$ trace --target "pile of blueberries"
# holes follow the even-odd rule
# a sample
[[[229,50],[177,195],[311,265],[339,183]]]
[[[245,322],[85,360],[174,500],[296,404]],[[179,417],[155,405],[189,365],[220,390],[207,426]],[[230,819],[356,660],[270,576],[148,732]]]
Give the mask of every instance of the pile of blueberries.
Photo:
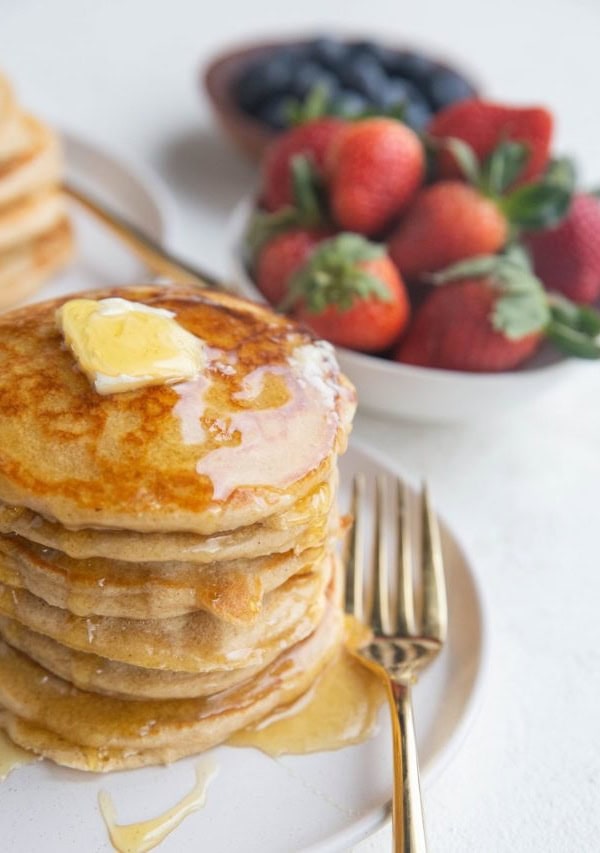
[[[320,37],[303,44],[283,46],[251,62],[234,83],[234,96],[242,110],[275,130],[282,130],[290,124],[291,105],[303,101],[317,88],[326,94],[327,113],[351,118],[364,114],[393,114],[400,109],[404,121],[416,130],[421,130],[434,112],[456,101],[471,97],[476,94],[470,82],[456,72],[417,52],[392,50],[372,41],[348,42],[329,37]]]

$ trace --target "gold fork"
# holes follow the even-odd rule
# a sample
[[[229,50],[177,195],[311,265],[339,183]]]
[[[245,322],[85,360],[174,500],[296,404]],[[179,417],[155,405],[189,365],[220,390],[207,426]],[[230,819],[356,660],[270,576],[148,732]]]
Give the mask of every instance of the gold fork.
[[[364,476],[358,475],[353,482],[352,505],[353,525],[348,537],[346,556],[345,610],[372,629],[371,642],[353,651],[362,661],[385,677],[392,718],[394,757],[393,830],[395,853],[422,853],[427,849],[420,787],[418,757],[412,712],[411,689],[422,671],[437,656],[445,640],[447,631],[447,604],[439,528],[425,485],[421,494],[420,609],[419,618],[415,618],[415,587],[413,579],[413,539],[409,513],[409,490],[399,479],[393,481],[393,508],[398,527],[396,557],[392,558],[384,510],[390,490],[386,478],[380,477],[376,480],[373,540],[373,555],[371,595],[368,591],[365,551],[366,535],[365,501],[366,483]],[[391,582],[394,569],[396,573],[395,605]]]

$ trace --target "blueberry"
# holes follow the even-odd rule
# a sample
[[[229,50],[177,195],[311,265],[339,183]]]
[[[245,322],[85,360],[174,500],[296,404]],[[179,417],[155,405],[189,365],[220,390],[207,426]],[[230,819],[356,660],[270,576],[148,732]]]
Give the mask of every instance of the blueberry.
[[[400,104],[404,104],[413,98],[422,98],[420,91],[409,81],[398,78],[394,78],[387,81],[385,86],[380,91],[375,104],[385,110],[388,110]]]
[[[456,101],[476,96],[476,92],[469,82],[452,70],[443,68],[438,68],[430,78],[424,89],[427,96],[434,109],[438,110]]]
[[[415,130],[422,130],[432,116],[432,110],[426,99],[415,85],[409,81],[396,78],[389,81],[386,87],[382,92],[377,106],[386,112],[394,113],[395,108],[401,107],[401,119]]]
[[[374,60],[384,69],[390,57],[390,50],[376,42],[365,40],[354,42],[349,45],[349,53],[352,58],[357,59],[367,56]]]
[[[410,51],[393,52],[389,51],[383,66],[390,76],[401,77],[417,83],[427,80],[437,67],[435,63],[427,57],[421,54]]]
[[[432,116],[432,111],[428,103],[423,97],[418,100],[414,99],[409,100],[405,105],[402,120],[415,131],[421,131],[425,128]]]
[[[242,108],[251,113],[255,112],[262,103],[272,97],[286,92],[291,82],[294,64],[293,57],[281,51],[274,55],[257,61],[244,70],[234,87],[235,94],[238,102]]]
[[[352,118],[361,114],[367,110],[370,105],[366,98],[357,92],[347,89],[343,89],[338,92],[333,101],[331,107],[331,112],[336,115]]]
[[[289,126],[289,117],[290,99],[288,95],[276,95],[263,103],[257,111],[257,116],[260,120],[268,125],[275,130],[282,130]]]
[[[346,87],[353,89],[368,99],[376,102],[380,92],[387,85],[388,79],[378,62],[370,56],[364,55],[348,63],[342,68],[340,76],[343,83]]]
[[[310,57],[330,70],[335,71],[344,61],[348,54],[348,46],[337,39],[327,36],[323,36],[313,40],[308,44],[308,48]]]
[[[337,79],[332,73],[313,61],[306,61],[295,69],[290,88],[290,93],[299,99],[303,99],[313,90],[317,87],[322,87],[331,97],[338,88]]]

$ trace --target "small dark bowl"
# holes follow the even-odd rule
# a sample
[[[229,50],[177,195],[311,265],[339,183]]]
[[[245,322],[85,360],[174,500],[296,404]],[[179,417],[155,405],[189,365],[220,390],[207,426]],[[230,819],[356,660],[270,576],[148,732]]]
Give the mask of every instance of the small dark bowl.
[[[255,43],[231,49],[216,56],[202,73],[203,82],[218,121],[228,137],[234,142],[236,146],[253,160],[259,160],[265,148],[280,131],[276,131],[263,122],[249,115],[237,103],[234,96],[234,85],[243,70],[259,58],[268,56],[283,47],[297,47],[305,45],[310,41],[310,37],[295,39],[281,39]],[[475,93],[479,95],[479,88],[473,81],[472,77],[453,65],[428,55],[431,60],[442,69],[451,70],[461,75],[472,87]],[[414,50],[414,46],[405,44],[397,45],[384,45],[395,51]],[[347,40],[350,44],[358,40],[348,36]]]

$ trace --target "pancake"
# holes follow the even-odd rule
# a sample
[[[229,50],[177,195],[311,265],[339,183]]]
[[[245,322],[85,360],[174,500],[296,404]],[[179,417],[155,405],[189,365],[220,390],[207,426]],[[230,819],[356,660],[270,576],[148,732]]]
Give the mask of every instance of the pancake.
[[[134,700],[142,698],[159,699],[191,698],[210,695],[243,683],[257,674],[281,653],[276,647],[267,653],[261,663],[232,670],[219,670],[197,673],[149,669],[109,660],[94,654],[75,651],[10,619],[0,616],[0,636],[11,646],[20,651],[52,673],[81,689]]]
[[[146,533],[185,532],[209,536],[259,522],[284,511],[333,474],[338,453],[344,449],[355,402],[353,390],[339,372],[332,350],[286,319],[260,306],[221,294],[176,287],[141,287],[92,292],[90,298],[120,297],[173,311],[179,324],[207,344],[207,366],[197,379],[174,386],[149,387],[103,397],[97,393],[64,347],[53,317],[64,299],[30,306],[0,317],[0,500],[8,506],[21,506],[70,529],[95,528]]]
[[[30,135],[31,139],[30,147],[0,162],[0,207],[7,205],[19,199],[60,183],[63,169],[62,155],[59,140],[55,133],[32,116],[23,116],[24,132]]]
[[[0,533],[16,534],[38,544],[58,550],[76,559],[98,557],[129,562],[161,562],[177,560],[200,564],[229,561],[241,558],[252,558],[286,551],[292,548],[300,550],[321,545],[329,530],[337,528],[337,511],[331,506],[335,492],[331,484],[321,484],[285,513],[270,516],[262,522],[236,530],[206,537],[185,533],[140,533],[122,530],[100,530],[88,529],[72,531],[46,519],[26,508],[0,505]]]
[[[12,117],[15,111],[15,103],[12,88],[7,77],[1,74],[0,75],[0,133],[4,132],[5,125]]]
[[[13,104],[13,109],[5,114],[5,120],[0,123],[0,164],[24,154],[34,146],[35,137],[28,119]]]
[[[233,623],[242,623],[254,620],[260,612],[264,595],[280,586],[290,577],[308,572],[323,560],[326,542],[320,547],[306,549],[298,553],[294,550],[253,560],[239,560],[202,566],[182,562],[160,563],[127,563],[97,558],[74,560],[53,549],[44,548],[21,538],[0,536],[0,582],[15,588],[24,588],[50,605],[67,610],[78,616],[100,615],[133,619],[166,618],[202,610]]]
[[[161,620],[135,620],[110,617],[79,617],[48,604],[24,590],[0,584],[0,613],[75,650],[94,653],[108,659],[146,668],[192,672],[228,671],[263,663],[267,655],[275,648],[281,651],[304,638],[314,629],[322,615],[325,598],[325,590],[331,575],[331,562],[328,556],[323,564],[310,573],[292,578],[266,596],[259,616],[249,624],[234,626],[202,611]]]
[[[0,253],[27,242],[43,234],[49,233],[65,219],[67,214],[65,199],[61,192],[56,189],[48,189],[34,195],[22,198],[8,206],[0,208]]]
[[[261,719],[279,706],[291,704],[309,688],[336,652],[342,637],[342,618],[338,608],[329,605],[319,626],[308,638],[277,658],[258,677],[232,689],[207,698],[133,702],[82,691],[55,676],[0,640],[0,709],[0,725],[17,744],[66,766],[93,771],[107,771],[167,762],[208,749],[226,740],[232,733]]]
[[[0,311],[23,300],[32,294],[50,277],[71,260],[74,247],[72,229],[67,219],[63,219],[52,229],[17,247],[0,254]]]

